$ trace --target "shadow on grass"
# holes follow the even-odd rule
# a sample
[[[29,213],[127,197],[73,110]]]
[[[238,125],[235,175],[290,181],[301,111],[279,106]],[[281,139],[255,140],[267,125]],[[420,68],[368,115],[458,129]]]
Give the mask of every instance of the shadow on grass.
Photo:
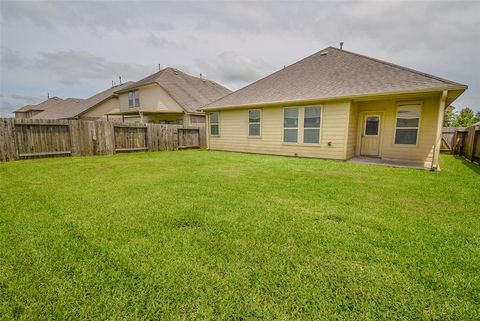
[[[474,172],[479,175],[480,175],[480,165],[473,163],[469,161],[463,157],[458,155],[453,156],[457,159],[461,160],[463,164],[473,171]]]

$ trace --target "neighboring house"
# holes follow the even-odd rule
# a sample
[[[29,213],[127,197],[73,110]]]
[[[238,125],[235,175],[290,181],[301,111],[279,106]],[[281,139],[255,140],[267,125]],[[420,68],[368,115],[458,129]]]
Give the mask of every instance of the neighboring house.
[[[34,119],[83,119],[90,120],[107,119],[106,113],[117,112],[120,110],[119,105],[120,107],[118,96],[114,93],[117,91],[127,87],[134,82],[127,82],[127,83],[110,88],[86,99],[75,99],[71,98],[64,100],[37,114],[32,117]]]
[[[14,110],[15,118],[30,118],[37,114],[38,114],[48,109],[53,106],[57,105],[63,101],[64,100],[58,97],[52,97],[38,104],[34,105],[27,105],[20,108],[15,111]]]
[[[208,149],[345,160],[361,156],[376,158],[378,162],[391,162],[437,169],[444,109],[466,90],[468,86],[337,48],[329,47],[205,106],[202,110],[209,114]]]
[[[116,92],[118,94],[120,103],[120,111],[108,113],[108,115],[121,115],[125,122],[140,122],[169,123],[191,125],[205,124],[205,118],[204,113],[198,111],[199,108],[220,98],[230,93],[230,90],[213,81],[201,78],[191,76],[176,69],[172,68],[165,68]]]

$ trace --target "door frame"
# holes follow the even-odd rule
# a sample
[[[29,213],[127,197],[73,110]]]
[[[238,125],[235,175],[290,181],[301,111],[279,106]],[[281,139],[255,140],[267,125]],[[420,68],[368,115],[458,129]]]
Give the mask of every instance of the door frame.
[[[384,124],[385,110],[366,110],[359,113],[357,128],[357,146],[355,156],[361,156],[361,146],[365,123],[365,118],[366,114],[376,115],[380,116],[379,133],[379,152],[377,157],[381,158],[382,156],[383,139],[384,137],[383,133],[384,129]]]

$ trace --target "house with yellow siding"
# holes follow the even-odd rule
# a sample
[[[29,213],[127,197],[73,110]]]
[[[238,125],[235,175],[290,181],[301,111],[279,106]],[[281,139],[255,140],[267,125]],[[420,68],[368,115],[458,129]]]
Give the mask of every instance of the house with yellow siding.
[[[201,108],[208,114],[207,121],[208,128],[207,149],[343,160],[353,160],[420,167],[437,170],[444,110],[467,89],[466,85],[362,55],[333,47],[329,47],[316,53]]]
[[[121,116],[124,122],[157,123],[195,125],[205,124],[205,114],[197,109],[220,98],[232,92],[231,91],[215,82],[201,77],[195,77],[187,74],[177,69],[169,67],[161,70],[138,81],[133,83],[126,87],[116,91],[119,99],[119,111],[107,113],[109,117],[114,115]]]

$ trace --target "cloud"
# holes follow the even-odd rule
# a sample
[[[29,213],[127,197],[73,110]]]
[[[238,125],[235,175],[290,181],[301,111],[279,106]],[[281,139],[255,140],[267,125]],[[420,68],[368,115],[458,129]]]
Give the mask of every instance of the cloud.
[[[125,80],[132,79],[137,80],[153,71],[144,65],[128,63],[121,63],[108,61],[104,58],[94,55],[84,51],[71,51],[62,51],[54,53],[45,52],[41,52],[36,60],[34,65],[39,72],[47,72],[57,74],[61,83],[69,85],[80,84],[85,81],[95,79],[116,79],[119,75]]]
[[[12,113],[21,106],[21,105],[17,103],[17,104],[2,97],[0,100],[0,117],[11,117],[13,116]]]
[[[480,1],[408,1],[366,1],[344,2],[331,1],[289,2],[146,2],[113,1],[97,2],[69,1],[0,1],[0,34],[2,49],[0,84],[0,92],[5,94],[40,95],[49,91],[66,96],[85,97],[101,90],[120,74],[126,79],[137,80],[155,71],[158,62],[165,66],[174,66],[196,75],[202,73],[206,77],[236,89],[323,48],[344,41],[346,49],[416,69],[469,85],[469,89],[456,103],[459,107],[468,104],[480,110],[480,63],[477,56],[480,51],[480,43],[477,39],[480,32]]]
[[[15,94],[12,94],[10,97],[22,103],[29,104],[35,104],[39,103],[42,99],[41,97],[37,96],[31,96]]]
[[[176,47],[180,46],[175,42],[170,40],[169,40],[164,37],[160,37],[151,32],[150,32],[149,36],[146,39],[147,44],[152,47],[157,48]]]
[[[55,1],[1,1],[2,19],[7,22],[28,21],[33,22],[36,26],[49,29],[54,29],[60,26],[67,26],[70,28],[78,28],[85,27],[89,29],[95,29],[104,28],[122,31],[129,27],[141,22],[141,20],[133,21],[131,19],[120,19],[117,17],[121,16],[126,18],[133,17],[131,8],[127,6],[113,3],[91,2],[79,2],[73,1],[67,2]],[[115,7],[112,11],[112,6]]]
[[[274,67],[270,64],[260,59],[256,59],[242,56],[234,52],[224,52],[211,59],[196,59],[196,69],[203,71],[207,78],[211,76],[231,88],[239,88],[249,83],[257,80],[265,76],[274,71]]]
[[[12,113],[17,109],[25,105],[33,104],[37,104],[46,99],[46,97],[36,96],[31,96],[15,94],[9,95],[2,94],[0,97],[0,117],[13,117]]]
[[[7,69],[12,69],[20,67],[24,64],[23,60],[19,52],[12,50],[6,47],[2,46],[0,49],[0,69],[9,68]]]

